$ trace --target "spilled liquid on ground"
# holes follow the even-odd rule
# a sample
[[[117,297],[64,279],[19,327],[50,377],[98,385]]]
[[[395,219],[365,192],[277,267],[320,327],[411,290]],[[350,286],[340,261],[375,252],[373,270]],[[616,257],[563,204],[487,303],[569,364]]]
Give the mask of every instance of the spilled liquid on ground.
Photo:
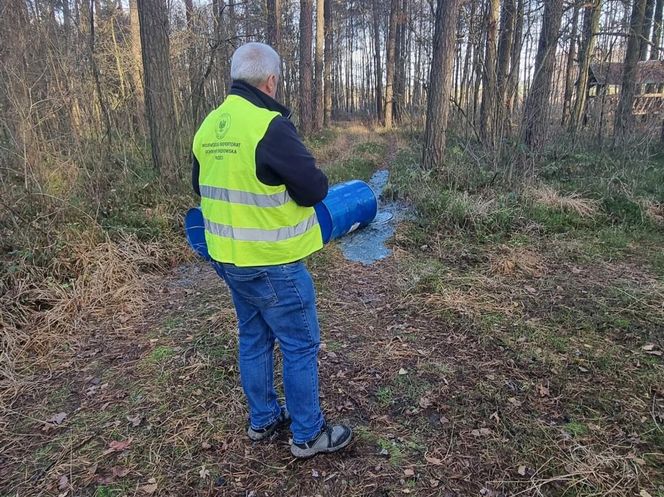
[[[378,212],[374,221],[368,226],[343,237],[338,242],[344,256],[347,260],[361,263],[365,265],[369,265],[390,255],[391,249],[385,244],[394,235],[396,224],[408,217],[408,208],[404,203],[395,201],[385,201],[382,195],[389,178],[389,170],[378,170],[370,179],[369,184],[374,191],[378,200]]]

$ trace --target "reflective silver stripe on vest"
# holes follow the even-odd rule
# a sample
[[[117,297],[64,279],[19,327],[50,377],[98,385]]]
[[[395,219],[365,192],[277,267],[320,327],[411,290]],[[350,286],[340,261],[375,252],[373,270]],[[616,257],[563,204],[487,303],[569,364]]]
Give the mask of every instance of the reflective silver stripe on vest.
[[[253,228],[241,228],[223,224],[215,223],[205,218],[205,229],[209,232],[215,235],[240,241],[246,241],[257,242],[261,241],[268,242],[277,242],[292,238],[301,235],[305,233],[318,224],[315,212],[308,218],[294,226],[285,227],[272,230],[268,230]]]
[[[271,194],[260,194],[241,191],[206,185],[200,185],[200,191],[202,197],[214,200],[220,200],[232,203],[250,205],[260,207],[277,207],[288,203],[291,199],[287,191]]]

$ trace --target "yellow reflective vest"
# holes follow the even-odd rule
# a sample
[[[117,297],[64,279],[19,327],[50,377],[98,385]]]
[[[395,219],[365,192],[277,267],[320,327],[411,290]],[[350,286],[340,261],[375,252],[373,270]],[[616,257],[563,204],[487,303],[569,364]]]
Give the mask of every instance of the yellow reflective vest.
[[[205,234],[209,254],[216,261],[245,267],[277,265],[298,261],[323,247],[322,236],[314,208],[298,206],[290,197],[284,185],[270,186],[262,183],[256,176],[256,147],[266,133],[269,125],[280,113],[256,106],[238,95],[229,95],[221,105],[207,116],[194,137],[193,152],[200,165],[199,177],[202,211],[205,221]]]

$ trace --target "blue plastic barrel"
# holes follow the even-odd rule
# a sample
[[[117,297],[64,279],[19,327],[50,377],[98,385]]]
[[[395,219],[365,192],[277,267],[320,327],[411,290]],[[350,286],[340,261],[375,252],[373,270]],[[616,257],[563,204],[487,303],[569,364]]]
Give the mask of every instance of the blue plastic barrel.
[[[328,194],[324,200],[315,205],[315,209],[320,226],[323,242],[327,243],[359,228],[367,226],[375,219],[377,212],[377,198],[370,186],[363,181],[353,180],[333,186],[329,189]],[[186,237],[191,248],[201,257],[206,260],[211,261],[205,238],[204,220],[200,206],[188,210],[184,219]]]
[[[188,210],[184,219],[186,237],[189,244],[194,251],[201,257],[206,260],[210,261],[211,257],[209,255],[205,238],[204,219],[200,207],[196,207]]]
[[[323,238],[323,242],[327,243],[359,228],[365,227],[373,221],[377,213],[377,199],[375,194],[368,184],[359,180],[354,180],[336,185],[330,188],[325,199],[319,203],[315,207]]]

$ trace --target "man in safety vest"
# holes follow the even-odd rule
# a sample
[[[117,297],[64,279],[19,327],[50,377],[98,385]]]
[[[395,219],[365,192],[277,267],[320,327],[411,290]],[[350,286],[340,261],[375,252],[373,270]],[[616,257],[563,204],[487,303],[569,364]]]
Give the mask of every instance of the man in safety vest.
[[[292,435],[291,453],[301,458],[342,449],[350,443],[353,434],[348,426],[327,424],[320,409],[317,360],[320,338],[313,282],[302,260],[323,247],[321,232],[313,206],[327,195],[328,179],[316,166],[314,159],[302,142],[289,118],[291,112],[275,100],[281,62],[279,56],[270,46],[260,43],[246,43],[234,52],[231,64],[232,85],[227,99],[208,115],[196,133],[193,144],[193,187],[201,199],[207,245],[215,269],[229,287],[237,314],[239,327],[239,359],[241,382],[249,405],[250,421],[247,433],[252,441],[269,439],[276,430],[290,423]],[[283,358],[283,378],[286,406],[279,404],[273,381],[274,341],[279,343]]]

